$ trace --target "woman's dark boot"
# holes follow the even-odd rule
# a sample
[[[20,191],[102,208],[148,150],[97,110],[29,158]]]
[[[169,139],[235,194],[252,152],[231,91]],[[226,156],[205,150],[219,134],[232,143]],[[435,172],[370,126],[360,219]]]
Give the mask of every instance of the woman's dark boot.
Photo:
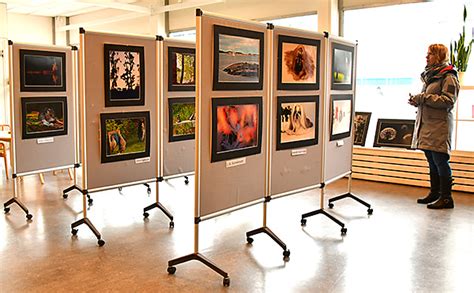
[[[427,206],[430,209],[450,209],[454,208],[454,202],[451,193],[453,182],[453,180],[451,176],[440,176],[440,195],[441,193],[439,200],[434,203]]]
[[[430,173],[430,193],[425,198],[417,199],[417,203],[422,204],[428,204],[434,202],[439,199],[440,195],[440,178],[438,174],[436,173]]]

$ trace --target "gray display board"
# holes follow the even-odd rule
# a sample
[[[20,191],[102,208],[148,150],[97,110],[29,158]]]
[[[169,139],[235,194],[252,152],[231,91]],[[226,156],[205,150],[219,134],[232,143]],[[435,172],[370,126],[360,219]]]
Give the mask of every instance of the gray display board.
[[[269,77],[269,55],[270,49],[268,45],[269,40],[265,25],[262,24],[231,20],[214,16],[204,15],[197,18],[197,55],[198,63],[197,111],[198,123],[196,139],[197,147],[196,190],[196,197],[200,200],[199,211],[202,216],[238,206],[264,197],[266,192],[266,171],[267,120],[268,92],[267,85]],[[223,160],[211,162],[213,121],[212,101],[218,98],[223,104],[228,99],[233,99],[231,103],[248,98],[256,98],[261,100],[260,106],[262,115],[259,119],[262,126],[260,143],[261,149],[257,154],[243,156],[234,160]],[[233,59],[240,56],[244,59],[258,58],[262,55],[264,61],[257,70],[262,69],[259,76],[261,83],[261,89],[255,89],[256,83],[251,84],[254,89],[239,90],[235,88],[245,88],[250,82],[237,82],[232,84],[227,81],[235,78],[227,76],[223,70],[219,70],[214,78],[214,65],[221,69],[229,64],[225,64],[225,58]],[[248,34],[249,30],[256,33],[265,39],[259,43],[263,51],[251,53],[244,49],[236,49],[229,46],[229,42],[238,47],[244,45],[255,46],[255,33]],[[246,30],[245,36],[234,38],[233,33],[244,33],[240,30]],[[219,34],[221,42],[215,44],[214,33]],[[227,157],[228,152],[213,158],[218,160]],[[253,79],[251,78],[233,76],[239,81]],[[214,56],[214,47],[218,48],[219,62],[216,62],[218,56]],[[234,68],[238,73],[240,68]]]
[[[356,44],[348,42],[339,38],[330,36],[329,39],[327,56],[329,63],[327,78],[327,84],[329,91],[326,97],[325,110],[327,122],[325,134],[324,169],[324,182],[327,182],[350,173],[352,169],[353,129],[353,118],[355,106],[355,92],[356,72],[357,48]],[[331,135],[333,131],[332,124],[333,115],[331,111],[331,99],[345,98],[350,96],[352,97],[350,122],[350,132],[348,136],[343,138],[331,140]],[[351,86],[350,87],[342,82],[344,89],[331,89],[334,82],[333,59],[334,46],[338,46],[342,44],[343,48],[352,50],[352,66],[351,76],[348,82]],[[340,50],[343,58],[336,58],[337,62],[342,62],[341,60],[348,57],[345,50]]]
[[[74,128],[74,96],[72,56],[71,48],[52,46],[47,46],[20,44],[12,44],[12,58],[13,114],[12,132],[14,136],[14,172],[18,175],[25,173],[40,172],[44,170],[70,167],[74,165],[75,161]]]
[[[160,173],[162,177],[175,176],[187,173],[194,172],[195,158],[195,140],[190,133],[190,128],[194,128],[195,122],[195,116],[188,115],[189,109],[195,102],[195,71],[191,74],[189,69],[192,63],[196,64],[195,51],[195,44],[193,43],[176,40],[167,39],[163,41],[163,102],[161,107],[163,110],[161,117],[163,147],[162,148],[162,169]],[[170,129],[170,113],[174,113],[175,117],[174,124]]]
[[[112,186],[132,184],[136,182],[155,179],[158,174],[158,158],[157,154],[158,138],[157,118],[158,109],[157,86],[158,82],[157,75],[157,65],[158,47],[155,38],[136,36],[118,35],[86,31],[82,33],[84,38],[80,50],[84,57],[83,64],[84,75],[83,85],[84,91],[85,123],[84,127],[85,147],[85,166],[86,182],[83,188],[90,190],[106,188]],[[148,157],[136,159],[131,159],[101,163],[104,150],[101,146],[101,141],[109,134],[101,133],[101,114],[122,113],[126,115],[131,112],[149,112],[149,134],[142,130],[140,135],[146,135],[145,140],[149,138],[150,144],[150,152]],[[135,83],[140,79],[145,85],[140,89],[144,91],[144,105],[128,105],[106,107],[106,93],[105,78],[109,78],[105,71],[105,57],[106,44],[115,46],[117,52],[126,52],[130,47],[133,52],[140,52],[142,47],[143,60],[134,55],[135,66],[140,61],[140,68],[145,71],[135,74]],[[119,67],[126,66],[122,55]],[[115,160],[112,155],[106,160]],[[124,72],[119,71],[119,77]]]
[[[283,194],[304,188],[317,185],[321,183],[323,131],[324,115],[324,102],[323,93],[325,76],[324,71],[326,63],[325,37],[321,34],[286,28],[275,27],[273,31],[273,82],[270,125],[271,123],[270,191],[271,195]]]

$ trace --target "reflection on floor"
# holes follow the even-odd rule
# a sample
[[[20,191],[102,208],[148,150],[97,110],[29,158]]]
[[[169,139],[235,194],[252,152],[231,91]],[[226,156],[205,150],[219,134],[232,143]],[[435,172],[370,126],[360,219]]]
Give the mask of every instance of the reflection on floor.
[[[157,209],[151,210],[148,220],[142,219],[143,208],[154,202],[156,187],[152,184],[152,194],[148,195],[144,185],[92,194],[93,204],[88,210],[88,217],[101,233],[107,244],[98,248],[96,238],[86,226],[80,226],[77,236],[71,236],[69,224],[82,217],[82,196],[74,190],[65,201],[62,197],[62,190],[72,184],[66,173],[55,176],[47,173],[45,185],[41,185],[37,176],[26,176],[20,183],[21,198],[34,216],[32,222],[27,222],[24,213],[16,206],[12,206],[10,213],[0,216],[0,292],[112,291],[129,292],[216,292],[221,291],[244,292],[473,292],[472,276],[474,260],[474,194],[454,193],[456,209],[437,211],[416,204],[416,198],[427,193],[427,189],[353,180],[353,192],[371,204],[375,211],[369,218],[365,207],[349,199],[337,202],[330,212],[346,224],[347,235],[341,236],[340,227],[324,216],[310,217],[305,228],[300,225],[301,214],[319,208],[319,189],[273,200],[268,205],[268,227],[283,240],[291,251],[290,261],[283,261],[282,249],[265,234],[256,235],[252,245],[246,243],[246,232],[262,226],[262,208],[261,204],[201,222],[200,231],[199,251],[228,273],[231,279],[229,288],[222,287],[222,277],[198,262],[189,262],[178,266],[175,275],[167,275],[167,261],[193,252],[194,236],[193,217],[194,177],[187,186],[182,177],[160,183],[160,202],[174,214],[175,229],[169,230],[169,220]],[[326,198],[346,192],[347,181],[343,179],[326,187]],[[0,198],[3,203],[11,197],[12,180],[6,181],[0,182]]]

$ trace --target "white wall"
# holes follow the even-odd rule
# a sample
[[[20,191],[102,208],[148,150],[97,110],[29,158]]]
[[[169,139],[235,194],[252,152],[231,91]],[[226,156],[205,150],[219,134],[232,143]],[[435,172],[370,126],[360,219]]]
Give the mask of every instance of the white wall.
[[[53,45],[53,18],[49,17],[37,16],[9,13],[7,14],[8,28],[8,39],[16,43],[25,43],[42,44]]]

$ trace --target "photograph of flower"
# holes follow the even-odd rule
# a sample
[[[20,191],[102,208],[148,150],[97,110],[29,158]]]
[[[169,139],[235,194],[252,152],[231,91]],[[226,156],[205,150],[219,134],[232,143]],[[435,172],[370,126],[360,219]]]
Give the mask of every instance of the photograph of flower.
[[[104,163],[127,160],[150,156],[150,112],[121,112],[119,113],[104,113],[100,114],[101,128],[101,162]]]
[[[330,141],[342,139],[350,136],[352,123],[352,95],[331,95],[330,102],[331,111],[330,118],[331,116],[330,125]]]
[[[357,145],[364,146],[366,141],[367,133],[369,126],[371,116],[371,112],[355,112],[354,121],[354,145]]]
[[[333,43],[332,46],[332,64],[331,85],[331,89],[336,90],[352,90],[353,79],[354,63],[354,47]]]
[[[195,125],[196,121],[195,112],[195,98],[194,97],[190,98],[168,98],[169,132],[169,142],[188,140],[194,139],[195,135]]]
[[[226,160],[261,153],[262,123],[262,97],[248,97],[246,98],[212,98],[212,147],[211,162]]]
[[[264,36],[263,32],[252,31],[216,25],[214,25],[214,55],[213,90],[249,90],[253,89],[258,90],[262,89],[263,85],[263,68]]]
[[[58,136],[67,134],[67,97],[29,97],[27,98],[21,98],[22,108],[22,139],[26,139]]]
[[[391,119],[378,119],[377,124],[374,141],[374,147],[380,147],[384,146],[388,147],[405,148],[410,149],[412,141],[413,135],[414,130],[415,120]]]
[[[45,92],[58,91],[66,91],[66,67],[65,60],[67,55],[63,52],[59,52],[31,50],[20,49],[20,90],[23,92],[33,91],[31,92],[41,91]]]
[[[278,40],[278,83],[277,88],[280,90],[315,90],[319,89],[319,63],[320,41],[316,40],[279,35]]]
[[[277,97],[277,109],[276,134],[277,142],[276,149],[281,150],[314,145],[318,144],[318,130],[319,126],[318,115],[319,96],[285,96],[283,97]]]
[[[105,107],[145,105],[145,76],[144,47],[134,46],[124,46],[122,45],[104,44],[105,80]]]
[[[195,49],[190,48],[168,47],[168,91],[195,91]]]

